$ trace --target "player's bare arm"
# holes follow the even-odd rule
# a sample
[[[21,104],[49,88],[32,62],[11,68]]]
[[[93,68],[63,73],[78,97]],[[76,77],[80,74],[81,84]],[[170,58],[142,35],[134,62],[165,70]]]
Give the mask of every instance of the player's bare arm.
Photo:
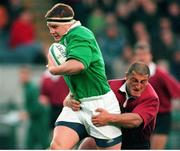
[[[73,59],[71,59],[62,64],[58,66],[54,66],[51,60],[50,61],[50,57],[48,57],[48,70],[49,70],[51,74],[56,75],[69,75],[76,74],[84,70],[84,66],[80,61]]]
[[[115,114],[111,114],[106,111],[107,110],[102,109],[98,109],[95,111],[100,113],[99,114],[92,117],[92,121],[94,125],[99,126],[103,126],[109,124],[115,124],[125,128],[132,128],[137,127],[144,122],[143,121],[143,120],[139,114],[135,113],[131,113]]]

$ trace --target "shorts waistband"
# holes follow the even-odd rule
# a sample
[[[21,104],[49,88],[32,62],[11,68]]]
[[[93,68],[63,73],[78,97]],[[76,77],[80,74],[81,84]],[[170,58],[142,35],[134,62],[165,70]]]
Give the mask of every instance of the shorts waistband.
[[[90,97],[79,99],[79,100],[83,102],[84,101],[93,101],[101,99],[108,96],[109,94],[110,96],[113,92],[111,89],[110,91],[103,95]]]

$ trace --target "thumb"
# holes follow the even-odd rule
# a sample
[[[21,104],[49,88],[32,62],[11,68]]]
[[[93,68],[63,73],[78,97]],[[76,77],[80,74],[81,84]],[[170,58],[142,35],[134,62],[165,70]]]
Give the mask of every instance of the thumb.
[[[75,104],[79,105],[81,103],[78,101],[73,99],[72,102]]]
[[[105,110],[101,108],[97,108],[96,111],[97,112],[103,112]]]

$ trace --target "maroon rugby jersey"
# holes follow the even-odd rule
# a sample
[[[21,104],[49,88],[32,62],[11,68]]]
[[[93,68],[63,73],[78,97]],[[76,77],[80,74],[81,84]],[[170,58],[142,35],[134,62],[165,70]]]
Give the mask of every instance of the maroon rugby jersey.
[[[69,93],[69,89],[65,82],[63,77],[61,76],[52,76],[47,70],[42,77],[41,82],[41,95],[44,95],[48,97],[50,101],[50,104],[53,105],[63,105],[63,102],[65,98],[68,94]]]
[[[125,83],[125,80],[119,79],[117,80],[110,80],[109,83],[119,102],[121,108],[121,112],[128,112],[135,113],[139,114],[142,118],[144,123],[137,128],[127,129],[122,129],[123,137],[123,143],[131,144],[140,143],[144,143],[142,142],[146,140],[148,141],[150,140],[150,136],[155,126],[156,118],[159,106],[159,100],[157,95],[153,88],[152,88],[150,84],[148,84],[146,88],[140,97],[132,99],[133,100],[128,100],[128,102],[125,109],[123,106],[124,101],[125,103],[126,98],[126,94],[123,92],[122,92],[119,90],[121,86]]]
[[[163,113],[170,112],[171,110],[171,100],[174,98],[180,98],[180,85],[178,81],[167,72],[163,70],[158,67],[156,67],[154,75],[151,76],[149,80],[149,81],[159,97],[160,104],[159,109],[159,113]]]

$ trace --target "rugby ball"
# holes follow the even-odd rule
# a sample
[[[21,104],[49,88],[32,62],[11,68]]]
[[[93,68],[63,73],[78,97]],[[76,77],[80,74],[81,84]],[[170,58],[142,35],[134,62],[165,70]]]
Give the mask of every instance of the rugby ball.
[[[63,64],[66,60],[67,59],[66,54],[66,47],[63,45],[58,43],[54,43],[50,46],[49,51],[49,53],[54,64],[57,65]]]

